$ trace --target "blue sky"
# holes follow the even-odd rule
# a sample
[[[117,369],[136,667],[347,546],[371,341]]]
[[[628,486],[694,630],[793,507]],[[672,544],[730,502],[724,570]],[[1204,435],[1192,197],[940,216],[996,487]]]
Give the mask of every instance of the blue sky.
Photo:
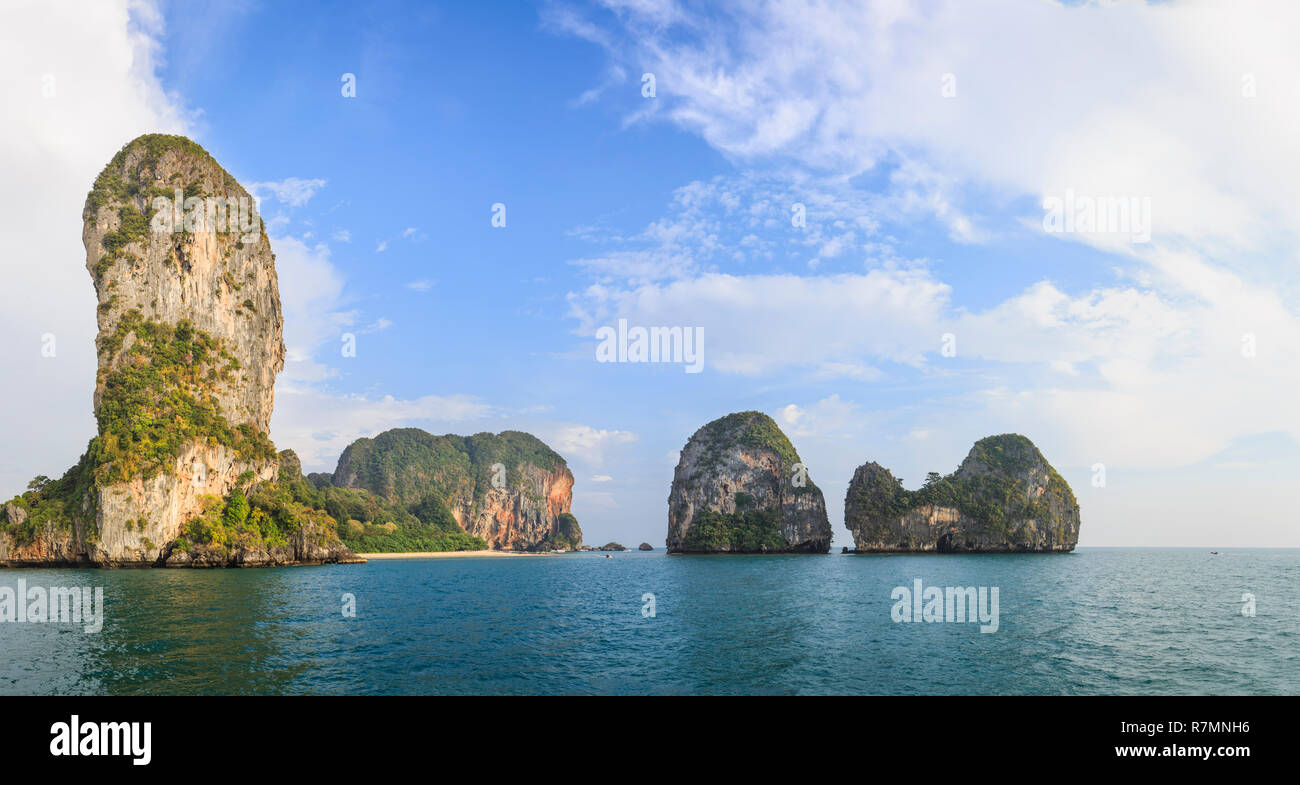
[[[1249,3],[1230,13],[1199,4],[871,3],[837,9],[779,2],[716,4],[611,0],[589,3],[106,3],[89,15],[59,3],[25,8],[1,28],[11,37],[6,97],[18,120],[5,132],[13,183],[41,172],[47,209],[29,215],[16,187],[4,228],[31,243],[3,269],[8,291],[3,326],[15,347],[46,331],[65,336],[58,365],[0,353],[33,381],[7,403],[47,411],[44,423],[0,422],[0,441],[40,445],[0,464],[5,494],[73,462],[89,435],[90,288],[81,264],[78,203],[102,162],[137,133],[160,130],[190,134],[260,198],[280,270],[289,361],[279,382],[272,438],[327,471],[345,444],[391,427],[416,426],[438,433],[528,429],[566,455],[577,479],[573,505],[589,541],[663,542],[674,454],[699,425],[734,410],[762,409],[786,429],[825,493],[837,546],[851,543],[840,517],[845,486],[857,464],[876,459],[914,485],[928,471],[952,471],[978,437],[1015,430],[1034,440],[1080,496],[1084,545],[1300,545],[1300,527],[1277,516],[1300,460],[1287,390],[1300,381],[1300,324],[1287,298],[1295,291],[1292,183],[1271,162],[1294,159],[1287,85],[1300,64],[1267,21],[1284,7]],[[595,362],[595,330],[623,318],[635,325],[703,329],[705,369]],[[1043,199],[1068,192],[1149,200],[1152,239],[1134,244],[1129,232],[1046,232]],[[40,99],[31,86],[59,73],[59,97]],[[1207,44],[1208,29],[1231,31],[1232,45]],[[341,356],[342,335],[356,336],[356,357]],[[356,97],[342,96],[342,75],[356,75]],[[493,204],[505,204],[506,226],[492,226]],[[655,75],[655,96],[643,96],[644,73]],[[1240,349],[1247,333],[1259,347],[1249,358]],[[64,35],[44,44],[36,28]]]

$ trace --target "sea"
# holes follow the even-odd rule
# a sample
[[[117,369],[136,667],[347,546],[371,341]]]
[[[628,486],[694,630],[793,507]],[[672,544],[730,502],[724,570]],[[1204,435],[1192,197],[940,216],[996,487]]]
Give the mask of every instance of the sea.
[[[111,570],[47,569],[0,570],[0,597],[6,586],[103,588],[103,617],[98,632],[72,623],[0,621],[0,694],[122,695],[329,694],[640,694],[1111,695],[1300,694],[1300,550],[1222,550],[1159,548],[1080,548],[1075,553],[1045,555],[667,555],[664,550],[515,557],[373,560],[366,564],[284,568]],[[979,597],[965,620],[954,612]]]

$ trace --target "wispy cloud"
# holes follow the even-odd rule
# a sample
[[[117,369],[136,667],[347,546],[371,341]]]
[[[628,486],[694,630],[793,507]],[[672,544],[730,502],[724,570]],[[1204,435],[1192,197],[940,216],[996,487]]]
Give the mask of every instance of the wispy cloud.
[[[248,189],[260,202],[272,198],[284,205],[291,207],[299,207],[304,205],[314,196],[317,191],[326,185],[326,179],[306,179],[294,177],[290,177],[281,181],[275,182],[256,182],[249,185]]]

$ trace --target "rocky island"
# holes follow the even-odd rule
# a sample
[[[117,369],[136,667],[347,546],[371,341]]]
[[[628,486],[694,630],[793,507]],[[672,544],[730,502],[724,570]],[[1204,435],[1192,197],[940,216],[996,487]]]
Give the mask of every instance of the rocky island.
[[[832,534],[821,490],[813,483],[791,442],[771,418],[757,410],[731,414],[704,425],[691,436],[680,455],[668,500],[669,514],[667,545],[668,553],[828,553]]]
[[[127,144],[98,175],[84,205],[82,237],[98,302],[97,369],[93,397],[98,432],[77,464],[58,480],[36,477],[26,492],[0,507],[0,565],[77,564],[108,566],[222,566],[357,561],[326,516],[294,500],[286,490],[296,479],[283,468],[297,463],[291,454],[278,454],[267,435],[273,404],[273,384],[284,363],[283,326],[274,255],[249,193],[200,146],[180,136],[145,135]]]
[[[921,489],[908,492],[889,470],[871,461],[856,468],[845,499],[845,525],[853,535],[857,553],[908,552],[1070,552],[1077,544],[1080,525],[1079,506],[1070,487],[1028,438],[1015,434],[1004,434],[978,440],[956,471],[944,477],[932,472]]]
[[[309,475],[312,483],[326,495],[359,494],[396,510],[409,510],[413,515],[388,527],[364,523],[377,519],[362,509],[360,517],[340,509],[343,541],[365,552],[449,550],[427,540],[445,534],[463,534],[456,549],[484,549],[519,551],[579,550],[582,546],[582,531],[571,511],[574,478],[564,459],[536,437],[524,432],[481,433],[470,436],[447,435],[435,436],[417,428],[401,428],[357,440],[344,450],[333,473]]]

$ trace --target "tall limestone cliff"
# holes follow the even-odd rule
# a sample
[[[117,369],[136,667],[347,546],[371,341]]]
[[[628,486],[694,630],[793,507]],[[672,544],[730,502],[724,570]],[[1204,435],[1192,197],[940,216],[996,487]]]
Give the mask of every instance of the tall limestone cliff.
[[[943,477],[932,473],[922,489],[910,492],[886,469],[871,461],[858,467],[850,483],[845,502],[845,521],[859,552],[1069,552],[1077,546],[1080,524],[1079,506],[1068,484],[1029,439],[1013,433],[979,440],[954,474]]]
[[[530,434],[514,431],[497,434],[481,433],[466,437],[454,435],[435,436],[416,428],[404,428],[357,440],[343,451],[334,474],[317,479],[339,488],[362,489],[390,503],[416,510],[430,498],[442,502],[461,529],[497,550],[577,549],[582,543],[582,532],[570,510],[574,479],[563,458]]]
[[[183,137],[147,134],[127,144],[97,177],[83,210],[83,242],[98,301],[97,370],[93,399],[98,432],[79,463],[58,481],[39,478],[0,514],[0,563],[189,564],[188,549],[210,545],[198,563],[272,563],[345,560],[354,557],[327,527],[318,529],[296,519],[247,509],[245,495],[276,481],[281,462],[267,435],[272,410],[274,379],[284,365],[283,325],[274,256],[250,195],[203,148]],[[302,547],[267,555],[297,538]],[[192,523],[211,538],[191,532]]]
[[[667,543],[668,552],[792,552],[827,553],[832,535],[821,490],[811,480],[791,442],[770,417],[757,411],[733,413],[707,424],[693,434],[681,452],[669,496],[669,521]]]

